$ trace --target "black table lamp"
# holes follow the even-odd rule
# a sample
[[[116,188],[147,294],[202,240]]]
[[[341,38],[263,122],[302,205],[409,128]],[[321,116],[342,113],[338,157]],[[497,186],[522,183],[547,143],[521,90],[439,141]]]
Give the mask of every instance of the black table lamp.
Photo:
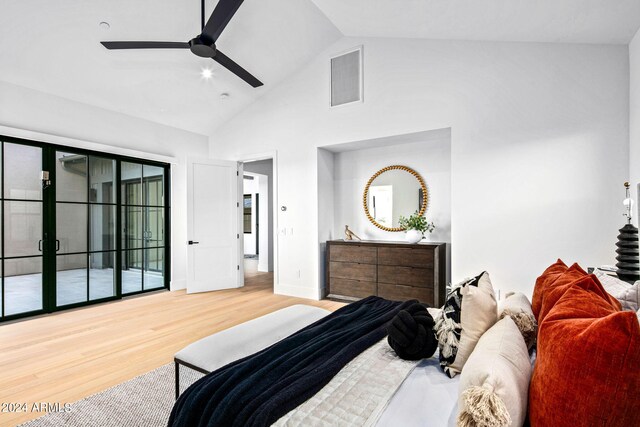
[[[624,182],[626,196],[623,202],[625,206],[625,213],[623,214],[627,219],[627,223],[619,231],[616,254],[618,254],[616,258],[617,275],[619,279],[632,283],[640,279],[640,255],[638,237],[638,229],[631,224],[632,216],[633,201],[630,197],[629,182]]]

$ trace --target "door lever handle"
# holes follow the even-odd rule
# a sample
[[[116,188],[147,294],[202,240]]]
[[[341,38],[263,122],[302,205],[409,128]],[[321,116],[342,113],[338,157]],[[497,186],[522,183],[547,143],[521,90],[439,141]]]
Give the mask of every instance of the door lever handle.
[[[189,240],[188,243],[190,245],[198,244],[201,242]]]

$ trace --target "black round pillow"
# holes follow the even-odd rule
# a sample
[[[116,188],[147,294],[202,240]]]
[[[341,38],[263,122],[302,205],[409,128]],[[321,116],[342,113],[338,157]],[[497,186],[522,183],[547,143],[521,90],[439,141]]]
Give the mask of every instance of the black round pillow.
[[[400,358],[407,360],[417,360],[431,357],[434,353],[437,347],[437,342],[433,328],[435,321],[424,305],[416,302],[405,309],[400,311],[393,319],[388,328],[388,343]]]

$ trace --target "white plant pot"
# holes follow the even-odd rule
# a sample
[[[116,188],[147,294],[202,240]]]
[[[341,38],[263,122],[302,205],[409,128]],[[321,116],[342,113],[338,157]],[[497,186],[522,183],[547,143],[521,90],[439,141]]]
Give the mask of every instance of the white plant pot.
[[[420,231],[416,230],[407,230],[405,240],[409,243],[417,243],[423,239],[423,235]]]

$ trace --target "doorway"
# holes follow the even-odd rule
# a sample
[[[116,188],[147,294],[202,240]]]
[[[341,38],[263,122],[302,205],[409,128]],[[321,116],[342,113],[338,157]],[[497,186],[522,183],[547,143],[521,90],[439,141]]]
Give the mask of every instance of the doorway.
[[[118,299],[124,296],[168,287],[168,251],[169,207],[165,200],[169,190],[168,165],[102,153],[0,136],[0,225],[1,254],[0,259],[0,321]]]
[[[244,261],[245,281],[251,282],[259,279],[261,283],[268,283],[273,287],[274,255],[274,229],[273,212],[274,196],[273,191],[274,181],[273,158],[252,161],[244,161],[243,166],[243,211]]]

